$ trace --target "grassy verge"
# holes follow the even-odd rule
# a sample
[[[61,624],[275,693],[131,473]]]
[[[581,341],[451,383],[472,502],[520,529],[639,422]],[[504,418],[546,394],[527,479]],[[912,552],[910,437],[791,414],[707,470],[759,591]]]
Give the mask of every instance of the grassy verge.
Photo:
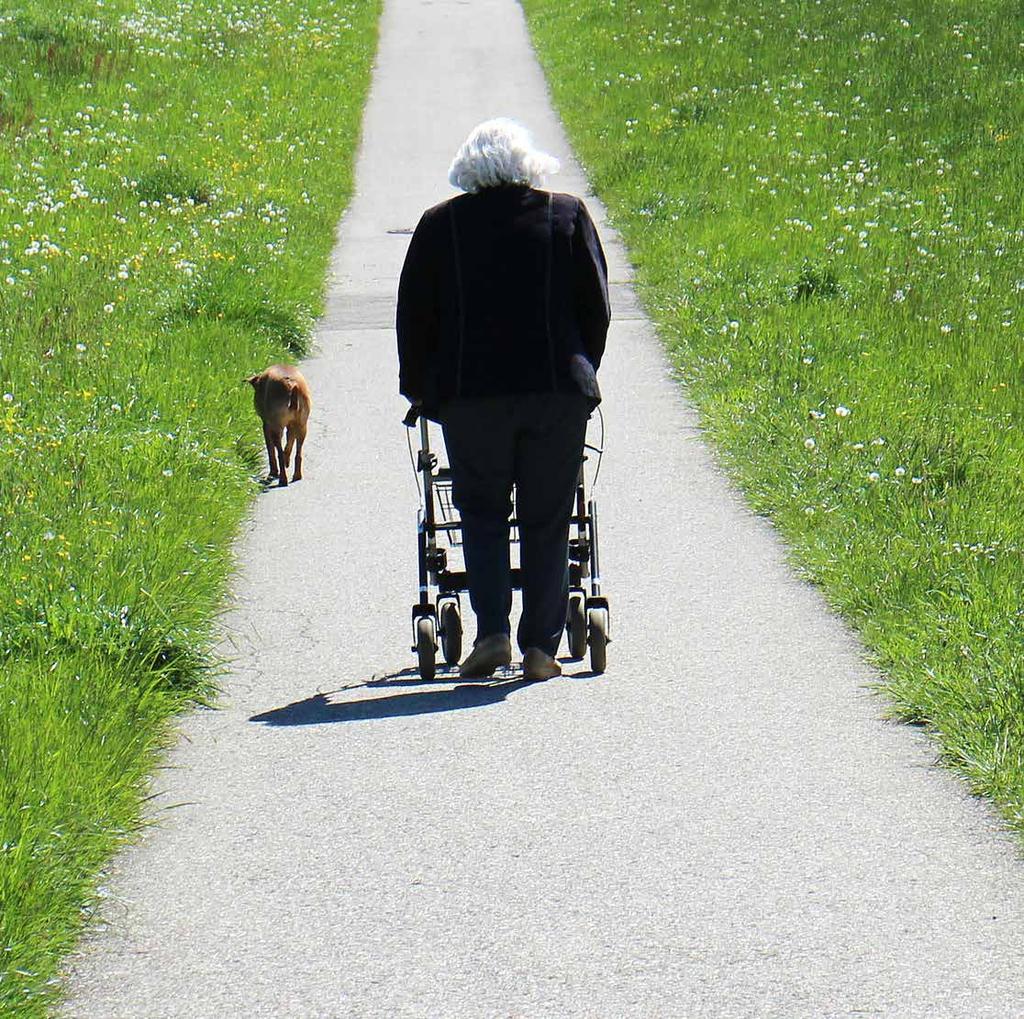
[[[756,508],[774,518],[802,565],[860,632],[886,674],[896,715],[936,730],[943,754],[1024,833],[1024,571],[1022,339],[1024,296],[1024,215],[1019,184],[1024,172],[1024,14],[992,0],[972,4],[915,0],[896,9],[880,0],[841,4],[796,0],[654,3],[613,0],[523,0],[536,45],[575,146],[629,247],[645,300],[720,451]]]
[[[319,308],[334,226],[351,190],[354,153],[375,40],[379,0],[177,0],[23,0],[0,7],[0,546],[0,1015],[43,1016],[57,993],[53,973],[87,915],[95,870],[137,821],[139,792],[170,713],[209,691],[211,628],[231,565],[228,545],[254,491],[262,445],[244,376],[274,361],[301,356]]]

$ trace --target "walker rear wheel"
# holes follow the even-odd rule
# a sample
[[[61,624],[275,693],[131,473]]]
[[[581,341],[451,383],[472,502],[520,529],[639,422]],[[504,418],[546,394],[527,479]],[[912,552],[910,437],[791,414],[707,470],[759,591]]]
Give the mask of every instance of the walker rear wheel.
[[[447,601],[441,609],[439,617],[441,641],[444,659],[448,665],[457,665],[461,657],[463,640],[463,631],[459,606],[456,601]]]
[[[604,608],[591,608],[588,613],[588,640],[590,651],[590,661],[592,673],[603,673],[606,668],[606,649],[608,641],[608,611]]]
[[[416,624],[416,630],[418,665],[421,679],[427,682],[432,681],[435,677],[435,655],[437,650],[434,620],[426,615],[417,619]]]
[[[570,657],[574,660],[580,660],[585,656],[587,647],[587,622],[584,605],[584,595],[575,592],[570,594],[566,624]]]

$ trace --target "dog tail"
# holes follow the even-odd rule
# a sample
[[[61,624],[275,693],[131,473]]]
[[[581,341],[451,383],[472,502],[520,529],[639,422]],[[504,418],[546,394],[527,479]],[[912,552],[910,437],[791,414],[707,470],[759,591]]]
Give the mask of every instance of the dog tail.
[[[290,410],[297,410],[299,406],[299,392],[298,387],[293,384],[289,389],[289,401],[288,405]]]

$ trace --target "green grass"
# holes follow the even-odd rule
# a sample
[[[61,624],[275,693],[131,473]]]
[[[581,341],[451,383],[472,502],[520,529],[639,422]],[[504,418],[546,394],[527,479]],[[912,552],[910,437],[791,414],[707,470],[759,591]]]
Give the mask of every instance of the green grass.
[[[172,713],[213,690],[212,627],[231,567],[230,541],[258,485],[263,443],[244,376],[305,351],[320,303],[335,224],[351,192],[353,160],[375,42],[379,0],[104,0],[25,0],[0,6],[0,533],[0,1015],[42,1016],[59,993],[54,973],[92,907],[95,872],[138,823],[140,794]]]
[[[649,3],[621,0],[523,0],[534,39],[573,142],[630,250],[642,295],[723,458],[757,510],[773,517],[797,560],[861,634],[885,674],[894,715],[935,730],[942,754],[1024,834],[1024,511],[1024,340],[1024,201],[1024,8],[995,2],[826,3],[797,0]]]

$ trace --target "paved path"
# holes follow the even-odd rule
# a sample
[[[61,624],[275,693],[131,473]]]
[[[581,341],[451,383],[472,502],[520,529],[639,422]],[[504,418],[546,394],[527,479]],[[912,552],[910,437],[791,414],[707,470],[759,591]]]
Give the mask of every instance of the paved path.
[[[985,810],[933,763],[934,751],[917,732],[883,723],[856,643],[789,569],[771,527],[745,510],[715,466],[630,294],[623,251],[606,225],[616,317],[602,379],[610,428],[601,488],[603,552],[616,636],[606,677],[470,686],[391,675],[411,665],[407,614],[413,598],[415,489],[400,420],[391,314],[406,235],[422,208],[447,196],[446,165],[470,126],[496,112],[519,116],[567,165],[558,188],[584,191],[530,50],[519,6],[509,0],[388,0],[358,171],[358,193],[342,225],[330,303],[308,371],[316,402],[303,483],[262,497],[240,545],[236,604],[226,621],[236,663],[220,710],[195,713],[158,784],[162,826],[116,862],[105,929],[74,960],[68,1016],[110,1019],[257,1017],[716,1017],[1011,1017],[1024,1015],[1024,868]]]

